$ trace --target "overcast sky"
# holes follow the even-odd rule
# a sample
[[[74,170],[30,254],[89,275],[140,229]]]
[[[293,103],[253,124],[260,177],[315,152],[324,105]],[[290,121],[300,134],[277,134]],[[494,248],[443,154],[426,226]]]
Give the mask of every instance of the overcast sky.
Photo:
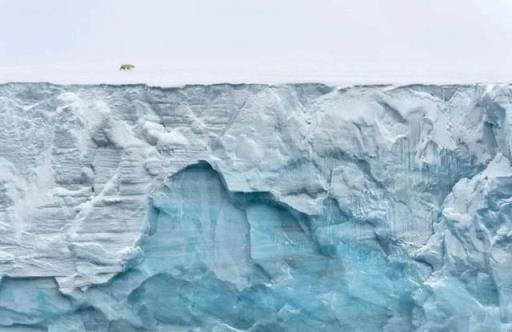
[[[200,79],[201,75],[218,81],[234,79],[259,81],[259,77],[281,76],[283,80],[300,80],[314,77],[332,80],[360,75],[374,81],[405,77],[411,80],[432,79],[449,80],[512,81],[512,0],[272,0],[0,0],[0,75],[14,79],[31,79],[30,73],[40,72],[34,79],[43,78],[57,68],[68,69],[68,75],[107,68],[117,69],[121,63],[134,63],[140,75],[153,75],[157,72],[178,73],[184,77]]]

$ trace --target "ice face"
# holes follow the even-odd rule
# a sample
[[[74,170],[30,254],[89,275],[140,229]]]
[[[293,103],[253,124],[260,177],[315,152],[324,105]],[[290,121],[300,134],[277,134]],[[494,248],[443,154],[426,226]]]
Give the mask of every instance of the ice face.
[[[511,90],[509,86],[455,86],[357,87],[340,89],[317,84],[192,86],[168,89],[139,86],[59,86],[47,84],[0,84],[0,229],[0,328],[7,331],[247,331],[505,331],[512,326],[512,166],[510,162]]]

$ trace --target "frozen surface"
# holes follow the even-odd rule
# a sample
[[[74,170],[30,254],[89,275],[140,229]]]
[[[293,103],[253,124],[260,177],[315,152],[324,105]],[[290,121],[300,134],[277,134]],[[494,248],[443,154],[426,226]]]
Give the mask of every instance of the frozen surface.
[[[320,84],[268,85],[221,85],[162,88],[142,86],[67,86],[28,83],[0,85],[0,331],[456,331],[505,331],[512,326],[512,169],[511,161],[512,89],[509,85],[436,86],[361,86],[340,89]]]

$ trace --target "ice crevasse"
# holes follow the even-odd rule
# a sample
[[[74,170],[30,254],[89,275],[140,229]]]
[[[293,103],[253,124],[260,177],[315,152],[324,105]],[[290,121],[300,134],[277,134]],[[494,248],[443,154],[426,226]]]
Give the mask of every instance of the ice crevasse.
[[[321,84],[241,85],[220,84],[165,88],[142,85],[56,85],[45,83],[0,84],[0,331],[487,331],[512,330],[512,85],[433,85],[336,87]]]

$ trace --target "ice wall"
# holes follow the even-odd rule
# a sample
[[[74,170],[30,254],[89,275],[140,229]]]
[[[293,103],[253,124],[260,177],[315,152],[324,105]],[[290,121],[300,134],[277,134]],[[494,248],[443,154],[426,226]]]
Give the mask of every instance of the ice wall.
[[[339,88],[319,84],[190,86],[166,89],[141,85],[123,86],[62,86],[40,83],[0,85],[0,331],[468,331],[505,331],[512,326],[512,171],[511,159],[512,87],[505,85],[439,86],[367,86]]]

